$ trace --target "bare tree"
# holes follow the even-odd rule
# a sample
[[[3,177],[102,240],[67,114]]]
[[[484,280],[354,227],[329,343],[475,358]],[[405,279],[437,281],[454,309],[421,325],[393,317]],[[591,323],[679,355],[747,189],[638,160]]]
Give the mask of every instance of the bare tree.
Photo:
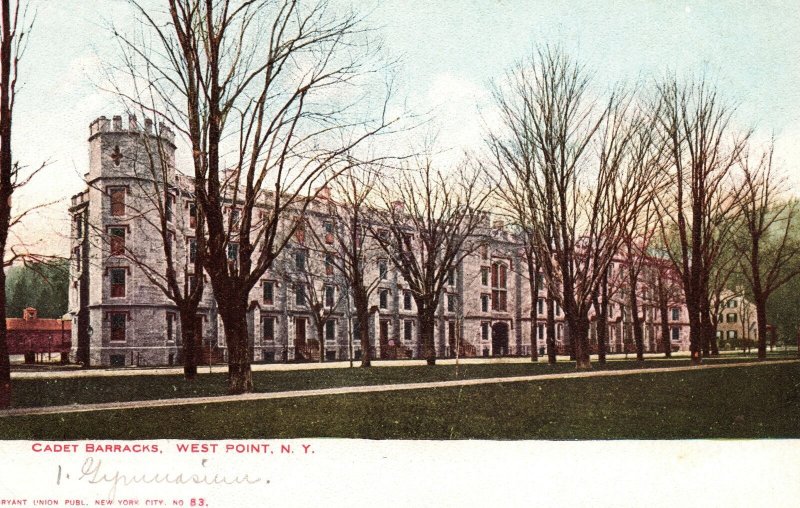
[[[749,133],[736,133],[732,124],[733,110],[723,102],[715,88],[704,80],[695,83],[681,84],[674,78],[657,85],[659,142],[663,147],[664,164],[674,184],[660,195],[660,224],[664,243],[675,268],[681,277],[690,324],[690,349],[693,363],[700,363],[703,344],[710,343],[714,333],[710,319],[709,279],[712,267],[729,236],[733,221],[728,220],[736,199],[726,184],[727,178],[740,157]]]
[[[334,225],[332,236],[334,245],[330,261],[343,280],[347,281],[355,312],[356,322],[356,329],[360,344],[362,368],[371,366],[370,319],[372,314],[369,304],[370,297],[377,287],[380,279],[378,271],[368,269],[377,263],[381,250],[378,244],[369,238],[369,227],[375,218],[373,212],[376,207],[375,187],[382,173],[380,164],[368,168],[354,166],[331,181],[331,189],[336,208],[335,215],[337,219]]]
[[[716,334],[720,320],[720,316],[724,305],[733,293],[741,292],[741,290],[735,290],[736,286],[741,286],[736,281],[741,277],[738,273],[739,269],[737,238],[740,233],[738,226],[729,241],[723,246],[710,270],[709,281],[709,296],[711,325],[715,333],[710,342],[705,341],[702,346],[706,355],[705,348],[709,349],[710,354],[719,355],[719,346]]]
[[[631,314],[631,321],[638,362],[644,360],[644,336],[643,321],[640,311],[642,307],[640,300],[641,272],[649,261],[649,250],[657,223],[656,218],[656,196],[664,187],[665,183],[661,166],[661,159],[654,135],[654,126],[655,116],[651,114],[643,121],[637,125],[630,144],[631,156],[628,163],[640,168],[639,173],[644,177],[640,181],[641,186],[632,190],[634,194],[630,211],[630,220],[623,224],[622,248],[624,259],[623,263],[626,273],[628,304]]]
[[[327,0],[304,2],[299,0],[257,1],[168,0],[166,18],[134,1],[143,22],[159,44],[158,51],[137,53],[155,71],[162,108],[150,113],[166,116],[191,143],[197,202],[206,222],[205,263],[223,324],[228,348],[229,393],[241,393],[253,390],[246,319],[248,294],[294,235],[293,227],[282,227],[288,215],[302,215],[309,201],[306,197],[326,174],[336,174],[348,165],[345,154],[387,127],[385,95],[377,101],[377,118],[369,118],[374,101],[367,83],[370,74],[381,69],[372,63],[381,49],[359,15],[334,10]],[[238,223],[231,222],[230,208],[237,209]]]
[[[376,212],[377,220],[370,224],[370,232],[405,281],[416,303],[419,328],[419,354],[431,365],[435,365],[436,353],[434,338],[435,322],[443,291],[452,271],[481,244],[481,240],[476,234],[486,214],[481,211],[489,196],[478,184],[478,172],[469,170],[465,163],[454,172],[459,178],[448,178],[444,172],[435,169],[430,156],[417,159],[417,168],[403,170],[395,179],[384,178],[382,189],[383,207]]]
[[[772,293],[800,273],[800,243],[794,230],[798,212],[798,202],[785,195],[785,180],[774,166],[774,143],[761,154],[746,153],[741,159],[740,164],[742,191],[736,210],[740,215],[744,234],[734,242],[740,263],[742,276],[752,294],[756,310],[758,349],[758,358],[766,359],[767,343],[767,302]]]
[[[317,345],[303,346],[295,344],[295,358],[309,360],[317,353],[319,362],[325,361],[325,352],[326,330],[329,325],[335,325],[337,319],[343,316],[343,306],[349,305],[348,282],[336,268],[335,238],[333,232],[336,226],[335,221],[341,219],[336,214],[336,207],[334,202],[330,200],[325,189],[325,195],[319,194],[315,203],[306,209],[306,217],[296,219],[303,222],[295,228],[294,239],[284,251],[281,259],[274,262],[272,272],[281,275],[284,281],[294,288],[296,303],[299,307],[306,307],[314,327]],[[317,223],[322,223],[322,232],[318,232]]]
[[[644,165],[636,164],[632,140],[646,118],[634,104],[632,94],[615,90],[604,103],[591,98],[590,82],[587,71],[559,49],[545,48],[539,50],[529,61],[520,63],[508,74],[506,86],[495,90],[495,102],[501,111],[503,130],[489,137],[491,150],[497,163],[520,175],[527,173],[524,184],[531,196],[526,204],[537,208],[526,217],[533,220],[537,257],[552,297],[564,307],[568,335],[580,369],[590,368],[589,353],[589,312],[611,260],[617,253],[631,211],[640,205],[644,193],[638,188],[643,183]]]
[[[14,162],[12,152],[12,123],[18,75],[18,65],[27,41],[26,37],[32,25],[25,25],[25,15],[20,13],[20,3],[16,1],[3,0],[0,4],[2,29],[0,37],[0,256],[4,262],[0,270],[0,408],[9,407],[11,400],[11,382],[6,323],[6,272],[6,254],[8,247],[9,229],[13,221],[12,214],[12,195],[20,183],[19,179],[20,165]]]
[[[126,167],[132,182],[132,196],[126,203],[127,213],[136,218],[145,237],[153,240],[162,248],[161,255],[154,256],[139,243],[126,242],[127,227],[112,227],[98,226],[91,237],[100,241],[97,247],[106,252],[109,258],[124,257],[136,266],[145,277],[177,306],[181,333],[182,359],[185,380],[192,380],[196,377],[201,345],[199,336],[198,313],[204,290],[204,218],[195,201],[195,181],[176,173],[174,155],[174,133],[162,123],[157,125],[147,118],[141,126],[133,115],[129,119],[129,134],[135,139],[129,150],[120,153],[117,164]],[[144,98],[147,92],[141,90],[137,97]],[[83,358],[84,365],[88,367],[88,358]],[[189,235],[184,246],[184,233]],[[189,213],[181,211],[184,204]],[[105,194],[107,189],[98,188]]]
[[[504,97],[500,87],[496,86],[493,91],[499,111],[503,128],[501,132],[487,132],[485,140],[489,154],[483,168],[490,184],[497,196],[497,206],[509,220],[510,224],[516,231],[521,242],[527,270],[527,276],[531,306],[529,311],[531,346],[531,361],[538,361],[538,352],[536,347],[537,325],[537,305],[539,298],[539,291],[544,287],[544,281],[540,279],[539,253],[536,249],[537,230],[543,229],[538,215],[532,179],[536,169],[536,148],[532,139],[517,131],[523,126],[520,114]],[[551,322],[547,330],[555,330]],[[553,353],[551,364],[556,361]],[[552,343],[548,340],[548,350]]]

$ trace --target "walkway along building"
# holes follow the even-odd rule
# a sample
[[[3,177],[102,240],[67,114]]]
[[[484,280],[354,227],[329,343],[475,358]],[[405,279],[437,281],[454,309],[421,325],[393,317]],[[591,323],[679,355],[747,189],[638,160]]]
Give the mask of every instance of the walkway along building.
[[[165,125],[157,129],[148,119],[141,126],[135,117],[100,117],[89,125],[89,167],[85,177],[87,189],[72,197],[70,212],[72,217],[69,310],[73,318],[71,360],[90,365],[117,366],[179,365],[182,347],[177,309],[141,268],[142,262],[155,271],[165,269],[162,239],[153,224],[158,218],[149,181],[152,177],[152,143],[159,143],[169,164],[170,194],[164,205],[176,260],[188,284],[203,274],[191,274],[196,210],[192,195],[192,180],[176,171],[174,135]],[[327,360],[360,359],[360,342],[353,338],[354,313],[345,283],[325,256],[336,255],[332,235],[337,227],[336,206],[326,188],[307,207],[303,222],[275,265],[251,291],[248,318],[253,361],[318,360],[322,353]],[[545,290],[532,302],[524,259],[514,235],[500,221],[490,222],[488,215],[480,231],[481,245],[451,273],[439,308],[435,342],[438,356],[529,355],[532,347],[545,351],[545,318],[550,301]],[[418,356],[416,309],[407,285],[385,259],[377,257],[368,269],[377,282],[372,296],[371,341],[375,359]],[[226,355],[225,337],[209,284],[198,312],[198,340],[203,343],[203,361],[221,361]],[[631,327],[624,302],[612,301],[609,323],[609,353],[633,352]],[[671,350],[688,349],[688,317],[680,301],[670,305]],[[658,311],[644,303],[641,312],[644,323],[646,351],[662,351]],[[569,339],[559,304],[555,301],[556,343],[561,355],[569,350]],[[536,307],[536,332],[532,342],[529,312],[532,304]],[[235,223],[238,217],[237,203],[229,202],[226,217]],[[313,319],[312,308],[326,314],[323,326]],[[238,245],[228,244],[229,259],[236,260]],[[616,270],[625,262],[618,260]]]

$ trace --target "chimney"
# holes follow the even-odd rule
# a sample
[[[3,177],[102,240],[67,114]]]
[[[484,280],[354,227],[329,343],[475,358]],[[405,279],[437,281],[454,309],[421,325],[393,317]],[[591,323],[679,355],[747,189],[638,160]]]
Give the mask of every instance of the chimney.
[[[23,314],[23,319],[26,321],[34,320],[37,319],[37,309],[36,309],[32,307],[28,307],[24,309]]]
[[[122,129],[122,117],[118,115],[114,115],[116,116],[113,116],[113,130],[116,131],[121,131]]]
[[[400,200],[396,200],[398,201],[393,201],[391,204],[395,213],[402,213],[404,210],[404,202]]]
[[[504,221],[501,219],[495,219],[493,223],[493,228],[498,230],[502,230],[504,227]]]
[[[128,130],[131,131],[137,131],[138,129],[138,125],[136,115],[132,114],[128,114],[129,122]]]
[[[151,134],[153,129],[153,123],[152,119],[148,118],[145,118],[144,124],[145,128],[145,132],[148,134]]]

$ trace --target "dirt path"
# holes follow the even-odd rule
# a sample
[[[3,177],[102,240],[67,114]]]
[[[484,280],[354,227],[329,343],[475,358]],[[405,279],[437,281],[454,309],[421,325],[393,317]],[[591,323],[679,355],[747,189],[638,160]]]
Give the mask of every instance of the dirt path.
[[[0,417],[13,416],[56,414],[129,409],[165,407],[179,405],[199,405],[236,402],[361,393],[369,393],[439,388],[548,380],[638,375],[644,373],[659,373],[760,366],[800,362],[793,359],[740,363],[694,366],[578,372],[524,376],[484,378],[460,380],[363,386],[356,386],[332,388],[235,395],[121,402],[27,408],[0,410]]]

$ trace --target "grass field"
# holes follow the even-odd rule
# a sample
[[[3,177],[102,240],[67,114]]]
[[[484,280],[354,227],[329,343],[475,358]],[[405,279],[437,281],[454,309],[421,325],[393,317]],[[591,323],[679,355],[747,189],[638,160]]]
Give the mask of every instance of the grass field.
[[[218,373],[199,375],[195,381],[188,383],[179,375],[134,375],[99,377],[19,379],[13,381],[12,407],[31,407],[178,398],[225,395],[227,390],[226,376],[221,367]],[[266,392],[356,386],[496,377],[522,376],[574,372],[574,362],[560,362],[552,366],[542,361],[536,363],[475,364],[424,366],[408,366],[341,369],[324,369],[281,371],[262,371],[253,373],[256,392]],[[689,359],[684,357],[672,359],[649,359],[643,362],[619,359],[611,360],[604,365],[593,363],[593,370],[610,370],[690,365]],[[706,360],[707,364],[754,361],[753,357],[738,357],[724,356]],[[771,358],[787,358],[783,354]]]
[[[592,378],[549,380],[464,387],[230,403],[159,408],[0,418],[0,437],[8,439],[132,439],[178,438],[189,439],[333,437],[379,439],[667,439],[690,438],[800,438],[800,363],[772,365]],[[379,377],[384,381],[398,375],[389,369],[376,369],[360,375],[366,384]],[[502,365],[508,371],[524,368],[524,364],[517,366]]]

